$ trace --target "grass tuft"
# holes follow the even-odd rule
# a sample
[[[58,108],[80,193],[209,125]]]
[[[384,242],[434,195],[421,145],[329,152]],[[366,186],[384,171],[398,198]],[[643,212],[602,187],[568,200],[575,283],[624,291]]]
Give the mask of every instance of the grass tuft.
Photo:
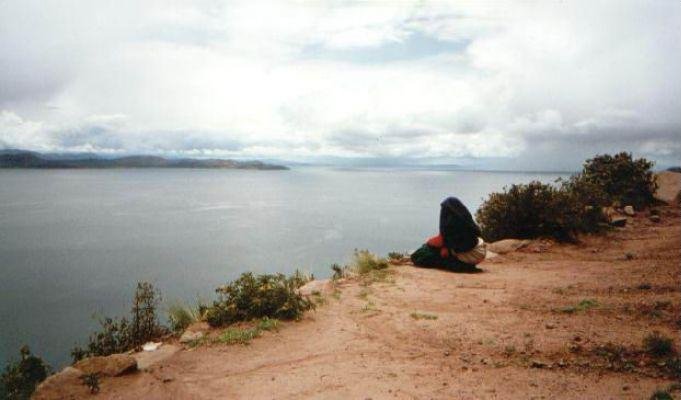
[[[430,314],[414,312],[410,314],[411,318],[415,319],[416,320],[437,320],[438,316]]]
[[[654,356],[659,357],[670,355],[674,353],[673,341],[674,340],[670,338],[663,335],[660,332],[656,331],[646,336],[643,341],[643,344],[645,351]]]
[[[563,307],[557,309],[558,312],[567,313],[571,314],[578,312],[583,312],[588,310],[599,306],[599,304],[596,300],[590,299],[585,299],[580,301],[577,305],[573,306]]]
[[[370,273],[374,271],[378,271],[388,269],[389,265],[386,259],[379,257],[372,253],[367,250],[355,250],[354,257],[354,261],[352,268],[355,272],[361,275],[365,275]]]

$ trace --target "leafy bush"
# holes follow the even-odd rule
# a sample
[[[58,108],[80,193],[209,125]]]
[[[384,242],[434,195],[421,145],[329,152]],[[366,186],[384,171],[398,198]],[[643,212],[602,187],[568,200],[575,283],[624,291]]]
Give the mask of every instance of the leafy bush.
[[[643,158],[633,159],[631,153],[622,152],[613,156],[609,155],[599,155],[585,162],[582,173],[583,179],[602,189],[608,197],[611,203],[617,202],[621,205],[632,205],[636,208],[641,208],[651,205],[654,201],[653,195],[657,187],[652,170],[654,163]]]
[[[216,289],[219,297],[206,312],[205,318],[211,326],[227,325],[239,321],[247,321],[252,319],[265,317],[281,319],[298,319],[304,311],[314,308],[314,304],[306,298],[300,295],[297,290],[304,282],[295,276],[288,278],[282,274],[272,274],[254,275],[249,272],[241,275],[237,280]]]
[[[31,354],[28,346],[23,346],[20,350],[21,360],[15,363],[10,363],[6,366],[5,370],[0,376],[0,386],[4,387],[4,396],[9,400],[18,400],[29,399],[32,394],[39,383],[47,378],[49,371],[49,366],[40,358]],[[0,388],[0,394],[2,394],[2,388]]]
[[[87,348],[75,347],[71,352],[74,362],[88,356],[104,356],[119,353],[138,348],[143,344],[167,333],[167,329],[158,323],[156,311],[160,302],[160,293],[154,289],[150,283],[144,282],[138,282],[131,310],[131,319],[129,320],[124,317],[118,319],[106,317],[99,320],[100,330],[91,334]]]
[[[488,241],[494,241],[506,238],[531,238],[543,236],[551,236],[561,239],[569,239],[578,223],[571,214],[575,211],[570,205],[569,199],[562,191],[551,185],[534,181],[528,184],[515,184],[500,193],[492,193],[477,212],[476,218],[481,227],[484,238]]]
[[[585,162],[582,172],[555,186],[534,181],[528,184],[511,185],[502,192],[492,193],[475,215],[486,240],[494,241],[506,238],[532,238],[545,236],[563,240],[574,240],[578,232],[598,232],[606,226],[602,208],[617,203],[621,205],[632,205],[638,209],[651,204],[656,186],[651,169],[653,163],[643,159],[632,160],[631,154],[621,153],[614,156],[606,155],[597,156]]]

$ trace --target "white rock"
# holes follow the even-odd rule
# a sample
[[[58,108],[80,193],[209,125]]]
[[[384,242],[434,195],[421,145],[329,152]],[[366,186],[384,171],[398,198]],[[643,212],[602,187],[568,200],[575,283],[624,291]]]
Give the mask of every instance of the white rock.
[[[519,249],[527,245],[531,242],[529,240],[509,239],[504,239],[491,243],[487,243],[487,250],[499,254],[503,254],[511,252]]]
[[[163,343],[161,342],[147,342],[142,346],[142,350],[148,352],[156,351]]]
[[[656,173],[656,179],[658,186],[654,196],[656,199],[672,205],[678,204],[679,199],[681,195],[681,173],[666,171]]]
[[[635,211],[633,207],[634,206],[628,205],[624,207],[624,212],[626,215],[633,216],[635,215]]]

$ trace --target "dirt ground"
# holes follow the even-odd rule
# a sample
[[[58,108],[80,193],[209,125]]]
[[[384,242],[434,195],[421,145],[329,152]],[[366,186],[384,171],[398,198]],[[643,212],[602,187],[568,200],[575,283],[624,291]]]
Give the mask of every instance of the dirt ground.
[[[633,218],[627,227],[571,245],[537,241],[519,252],[502,255],[481,264],[482,273],[462,274],[403,265],[391,267],[392,273],[385,279],[367,284],[348,280],[324,297],[316,311],[309,313],[302,321],[283,323],[277,332],[267,332],[247,345],[208,345],[180,351],[149,370],[122,377],[103,379],[97,399],[304,399],[648,399],[656,389],[666,388],[674,381],[665,364],[643,352],[642,339],[655,330],[674,339],[676,348],[681,350],[680,319],[681,214],[678,209],[665,208],[660,223],[652,223],[643,215]]]

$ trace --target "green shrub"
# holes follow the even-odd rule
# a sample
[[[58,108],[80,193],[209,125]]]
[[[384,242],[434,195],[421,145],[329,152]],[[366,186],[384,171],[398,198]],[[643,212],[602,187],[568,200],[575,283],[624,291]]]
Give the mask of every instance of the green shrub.
[[[29,399],[32,394],[39,383],[47,378],[49,371],[49,366],[40,358],[31,354],[28,346],[23,346],[20,350],[21,359],[17,362],[13,363],[11,362],[5,367],[5,371],[0,376],[0,394],[3,394],[1,389],[4,389],[4,397],[10,400],[18,400]]]
[[[656,186],[651,169],[653,163],[643,159],[632,160],[631,154],[621,153],[614,156],[606,155],[597,156],[586,161],[582,172],[555,186],[534,181],[528,184],[511,185],[502,192],[492,193],[475,215],[486,240],[494,241],[506,238],[522,238],[553,237],[559,240],[574,240],[579,232],[596,232],[604,229],[607,225],[601,208],[616,203],[641,208],[651,204]]]
[[[476,218],[481,227],[484,239],[488,241],[494,241],[506,238],[531,238],[543,236],[551,236],[562,239],[569,238],[575,222],[570,219],[569,211],[565,208],[568,203],[567,199],[560,190],[551,185],[534,181],[528,184],[514,184],[500,193],[492,193],[479,209],[476,214]]]
[[[112,354],[125,352],[139,347],[143,344],[167,333],[167,329],[159,324],[156,312],[160,301],[160,293],[154,289],[150,283],[144,282],[139,282],[134,297],[130,321],[124,317],[119,319],[106,317],[99,320],[100,330],[91,334],[86,349],[76,346],[71,352],[74,362],[88,356],[104,356]]]
[[[609,199],[611,203],[616,202],[623,206],[632,205],[636,208],[642,208],[653,204],[654,200],[653,195],[657,187],[652,170],[654,163],[643,158],[633,159],[631,153],[622,152],[613,156],[609,155],[599,155],[585,162],[582,173],[583,178],[587,181],[602,189]]]
[[[246,321],[257,318],[298,319],[304,311],[314,308],[314,303],[299,294],[297,290],[301,285],[302,281],[295,276],[288,278],[282,274],[274,274],[254,275],[249,272],[241,275],[237,280],[216,289],[219,297],[206,311],[205,319],[212,326],[227,325],[239,321]]]

